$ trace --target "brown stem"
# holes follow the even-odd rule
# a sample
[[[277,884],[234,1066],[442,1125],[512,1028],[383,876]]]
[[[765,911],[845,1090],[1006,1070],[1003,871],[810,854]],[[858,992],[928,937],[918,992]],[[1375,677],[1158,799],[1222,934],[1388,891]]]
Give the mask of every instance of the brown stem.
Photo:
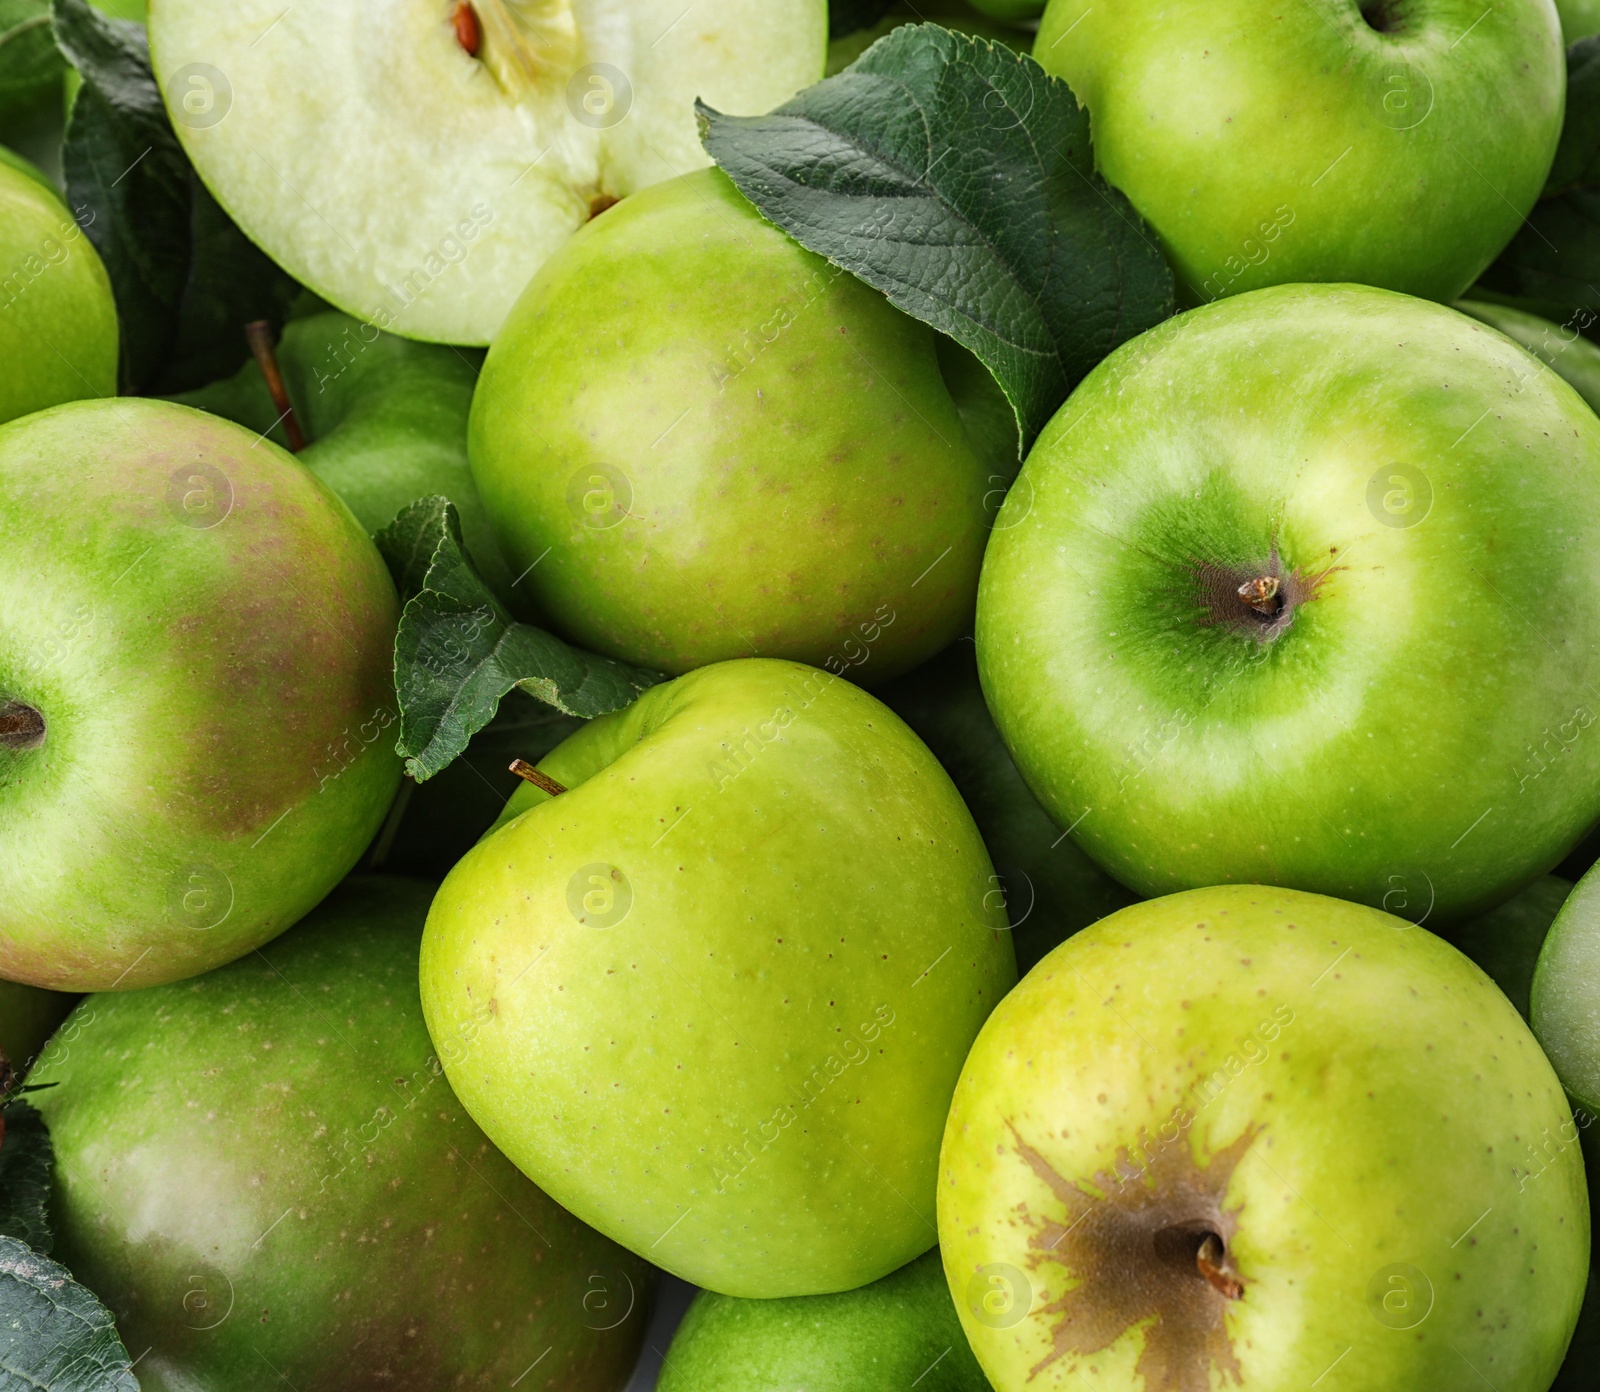
[[[32,707],[22,703],[12,702],[0,706],[0,745],[14,749],[32,748],[42,741],[46,728],[42,714]]]
[[[1274,575],[1265,575],[1248,580],[1239,586],[1237,592],[1240,599],[1257,612],[1274,616],[1283,604],[1279,597],[1280,579]]]
[[[262,319],[245,324],[245,336],[268,388],[286,435],[291,453],[299,453],[306,443],[277,362],[270,323]]]
[[[1208,1233],[1201,1242],[1196,1254],[1196,1264],[1200,1274],[1228,1300],[1237,1300],[1243,1297],[1244,1290],[1242,1283],[1226,1266],[1226,1256],[1221,1239],[1214,1233]]]
[[[509,766],[511,772],[553,797],[569,791],[566,787],[542,772],[531,764],[519,758],[513,761]]]

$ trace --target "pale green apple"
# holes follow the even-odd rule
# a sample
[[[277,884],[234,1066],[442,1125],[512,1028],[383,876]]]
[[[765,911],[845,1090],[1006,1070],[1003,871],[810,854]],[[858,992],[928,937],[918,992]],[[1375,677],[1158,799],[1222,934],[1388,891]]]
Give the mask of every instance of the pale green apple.
[[[1227,885],[1133,905],[1074,936],[1043,961],[991,1016],[964,1066],[940,1156],[939,1225],[944,1266],[965,1330],[996,1392],[1094,1388],[1101,1392],[1282,1392],[1299,1388],[1353,1392],[1456,1392],[1480,1384],[1505,1392],[1546,1392],[1577,1321],[1589,1265],[1590,1216],[1582,1162],[1560,1083],[1519,1015],[1476,965],[1426,930],[1366,907],[1289,890]]]
[[[693,102],[744,115],[763,114],[822,77],[827,34],[826,0],[724,0],[699,7],[668,0],[403,0],[376,13],[362,0],[338,0],[287,9],[275,0],[152,0],[149,23],[152,62],[177,134],[205,184],[243,230],[294,277],[363,322],[413,338],[487,345],[531,275],[571,234],[604,208],[656,182],[711,163],[698,139]]]
[[[1592,409],[1600,410],[1600,345],[1582,336],[1581,329],[1594,322],[1593,316],[1584,311],[1584,322],[1561,324],[1513,306],[1468,298],[1456,302],[1455,308],[1499,330],[1549,366],[1577,390]]]
[[[987,703],[1024,776],[1056,822],[1121,882],[1146,895],[1227,882],[1277,883],[1368,903],[1441,929],[1483,913],[1553,867],[1600,816],[1600,709],[1593,684],[1600,648],[1600,421],[1570,386],[1503,335],[1448,308],[1365,286],[1279,286],[1188,312],[1120,348],[1094,370],[1043,432],[1001,511],[985,559],[975,632]]]
[[[965,638],[882,690],[879,695],[924,740],[951,777],[976,822],[995,867],[994,897],[1005,904],[1020,974],[1025,974],[1041,957],[1078,929],[1134,901],[1138,897],[1101,870],[1048,816],[1019,774],[984,704],[971,641]]]
[[[467,420],[482,354],[410,341],[385,333],[338,312],[322,312],[287,322],[274,353],[306,444],[296,457],[334,490],[370,533],[376,533],[414,500],[431,495],[447,496],[457,507],[467,548],[480,574],[508,603],[516,599],[513,580],[483,513],[467,460]],[[232,377],[173,399],[242,423],[284,445],[289,442],[261,370],[252,358]]]
[[[0,161],[0,423],[64,402],[114,395],[117,387],[118,325],[109,279],[97,253],[67,207],[53,194],[37,170],[25,170],[16,158]]]
[[[134,989],[197,974],[240,956],[291,926],[349,871],[378,828],[399,784],[391,655],[399,605],[378,551],[333,492],[274,445],[231,423],[170,403],[127,398],[63,405],[0,428],[0,846],[0,976],[64,990]]]
[[[1190,297],[1201,302],[1287,281],[1361,282],[1445,301],[1462,294],[1511,238],[1542,191],[1562,127],[1566,74],[1561,29],[1552,0],[1373,0],[1277,5],[1260,0],[1224,0],[1176,6],[1161,0],[1050,0],[1033,56],[1068,84],[1089,110],[1097,164],[1156,231]]]
[[[1592,869],[1578,884],[1561,908],[1541,949],[1531,985],[1533,1028],[1568,1092],[1593,1116],[1600,1112],[1600,875]]]
[[[992,505],[1015,466],[997,474],[987,446],[968,427],[939,366],[939,335],[765,221],[719,170],[662,183],[607,213],[572,240],[533,280],[490,349],[472,407],[471,467],[509,562],[548,619],[585,648],[674,674],[722,659],[757,656],[801,660],[876,685],[940,650],[968,625]]]
[[[1555,0],[1561,23],[1564,41],[1567,45],[1600,32],[1600,0]]]
[[[473,1051],[445,1064],[456,1093],[490,1138],[547,1193],[588,1223],[667,1270],[723,1294],[768,1297],[846,1291],[889,1273],[931,1246],[938,1139],[959,1067],[984,1018],[1015,979],[1014,956],[980,836],[953,786],[928,751],[888,708],[841,678],[794,663],[756,659],[714,665],[649,690],[627,709],[592,721],[538,764],[565,792],[519,792],[507,820],[455,866],[433,903],[422,949],[423,1009],[436,1042],[480,1022]]]
[[[432,885],[399,879],[350,879],[293,931],[245,959],[191,982],[85,1000],[35,1073],[48,1087],[30,1095],[48,1122],[56,1158],[52,1219],[58,1256],[112,1308],[145,1392],[294,1387],[298,1392],[483,1387],[618,1392],[641,1345],[654,1276],[647,1266],[560,1210],[488,1143],[452,1094],[438,1057],[471,1056],[476,1025],[432,1046],[416,990],[418,949]]]
[[[839,1294],[753,1301],[701,1291],[678,1328],[657,1384],[657,1392],[749,1392],[753,1389],[802,1389],[807,1392],[988,1392],[989,1388],[960,1327],[942,1271],[937,1249],[870,1285]]]

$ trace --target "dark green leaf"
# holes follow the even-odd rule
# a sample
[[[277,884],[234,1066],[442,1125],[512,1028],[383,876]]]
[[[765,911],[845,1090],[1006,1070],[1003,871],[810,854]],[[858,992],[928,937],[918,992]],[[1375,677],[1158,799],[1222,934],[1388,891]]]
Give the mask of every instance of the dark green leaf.
[[[152,73],[143,25],[102,16],[84,0],[54,0],[53,17],[57,41],[84,79],[68,125],[62,156],[69,201],[105,264],[112,283],[122,329],[122,373],[126,389],[141,392],[173,392],[205,384],[236,369],[248,355],[242,325],[254,319],[282,320],[300,287],[245,238],[200,183],[174,135]]]
[[[463,547],[457,511],[445,498],[433,497],[414,502],[375,537],[406,602],[396,640],[395,679],[400,711],[400,737],[397,747],[412,777],[421,782],[444,768],[466,749],[470,737],[492,720],[501,698],[515,686],[567,715],[588,718],[622,708],[663,677],[574,648],[542,630],[514,621],[475,571]]]
[[[837,40],[859,30],[867,29],[877,24],[897,0],[830,0],[829,9],[829,40]]]
[[[29,1103],[16,1097],[0,1109],[5,1138],[0,1146],[0,1234],[24,1242],[40,1254],[48,1254],[53,1242],[48,1220],[48,1205],[54,1160],[53,1149],[43,1118]]]
[[[116,1331],[112,1316],[92,1293],[73,1279],[69,1271],[14,1238],[0,1235],[0,1392],[140,1392],[126,1351]]]
[[[49,94],[59,101],[64,97],[63,81],[66,64],[55,43],[50,26],[50,0],[0,0],[0,118],[9,119]]]
[[[1562,322],[1571,318],[1571,310],[1600,310],[1600,36],[1579,41],[1568,49],[1568,91],[1565,124],[1546,190],[1518,233],[1478,283],[1497,296],[1514,297],[1537,304],[1537,312]],[[1579,327],[1587,332],[1592,315]]]
[[[1129,204],[1094,172],[1088,116],[1065,85],[1024,54],[930,24],[901,26],[876,43],[849,69],[806,90],[765,117],[730,117],[699,106],[703,142],[710,154],[761,212],[803,245],[883,292],[896,306],[954,338],[988,366],[1011,404],[1024,450],[1082,377],[1114,347],[1172,313],[1174,282],[1160,249]]]

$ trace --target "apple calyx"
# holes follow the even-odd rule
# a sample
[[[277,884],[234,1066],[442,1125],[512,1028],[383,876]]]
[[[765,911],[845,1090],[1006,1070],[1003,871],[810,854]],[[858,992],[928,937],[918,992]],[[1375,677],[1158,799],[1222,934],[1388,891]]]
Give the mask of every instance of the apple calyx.
[[[283,425],[291,454],[298,453],[305,447],[306,441],[289,396],[276,357],[271,324],[265,320],[256,320],[245,324],[246,340],[262,374],[278,414],[278,419]]]
[[[1249,580],[1239,586],[1237,593],[1244,602],[1258,612],[1269,615],[1275,615],[1281,606],[1279,599],[1280,579],[1275,575],[1267,575]]]
[[[1258,564],[1221,563],[1191,558],[1187,568],[1194,585],[1201,626],[1222,626],[1264,642],[1273,640],[1289,627],[1299,606],[1315,598],[1332,565],[1312,575],[1285,569],[1274,543],[1266,560]]]
[[[1244,1287],[1236,1274],[1227,1266],[1227,1255],[1221,1237],[1214,1232],[1207,1232],[1200,1241],[1195,1257],[1198,1273],[1228,1300],[1237,1300],[1243,1297]]]
[[[35,748],[43,744],[46,731],[46,723],[41,712],[23,702],[11,701],[0,706],[0,746],[17,751]]]
[[[553,797],[558,796],[568,791],[567,787],[542,772],[531,764],[519,758],[512,761],[509,767],[511,772]]]
[[[470,24],[461,17],[459,6],[451,12],[451,21],[459,46],[485,65],[503,91],[513,102],[520,102],[538,88],[543,78],[561,78],[574,67],[578,48],[578,32],[570,0],[541,0],[536,4],[509,5],[507,0],[473,0],[465,6],[471,13]],[[468,39],[476,40],[469,48]]]

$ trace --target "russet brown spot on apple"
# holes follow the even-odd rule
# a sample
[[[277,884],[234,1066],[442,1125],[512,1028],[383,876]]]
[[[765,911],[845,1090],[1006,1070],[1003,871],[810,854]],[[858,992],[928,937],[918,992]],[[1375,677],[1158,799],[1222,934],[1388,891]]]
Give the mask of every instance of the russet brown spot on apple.
[[[1051,1326],[1051,1351],[1029,1371],[1030,1380],[1059,1360],[1081,1358],[1108,1348],[1129,1329],[1149,1321],[1137,1367],[1143,1386],[1165,1392],[1211,1392],[1213,1367],[1238,1384],[1243,1377],[1224,1318],[1230,1302],[1247,1298],[1247,1284],[1233,1265],[1228,1245],[1237,1227],[1238,1210],[1223,1207],[1231,1176],[1258,1133],[1252,1126],[1228,1147],[1211,1154],[1203,1167],[1194,1160],[1187,1137],[1141,1150],[1139,1157],[1120,1147],[1111,1173],[1097,1172],[1090,1181],[1097,1194],[1061,1174],[1011,1125],[1016,1153],[1060,1202],[1059,1216],[1029,1215],[1036,1230],[1028,1242],[1034,1271],[1052,1262],[1075,1284],[1040,1309]]]

